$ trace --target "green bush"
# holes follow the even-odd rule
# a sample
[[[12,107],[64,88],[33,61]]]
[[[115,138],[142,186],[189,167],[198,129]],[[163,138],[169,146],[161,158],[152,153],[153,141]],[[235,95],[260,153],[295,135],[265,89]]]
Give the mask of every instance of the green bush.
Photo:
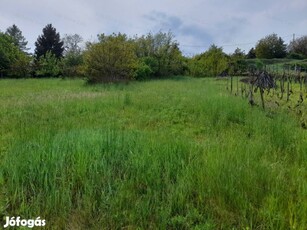
[[[75,54],[77,53],[68,53],[63,59],[61,63],[61,71],[64,77],[79,77],[84,76],[84,63],[83,56],[81,53]]]
[[[21,77],[25,77],[28,75],[30,66],[30,58],[16,46],[15,46],[13,41],[11,37],[2,33],[0,33],[0,71],[1,77],[13,77],[17,78]]]
[[[289,59],[296,59],[303,60],[306,56],[302,54],[292,52],[288,54],[287,57]]]
[[[56,56],[49,51],[43,56],[41,56],[36,64],[36,69],[35,73],[37,77],[57,77],[59,76],[61,72],[60,65],[60,60],[56,58]]]
[[[137,67],[136,71],[135,72],[135,79],[138,80],[144,80],[149,79],[152,75],[153,72],[150,66],[143,62],[140,62]]]
[[[224,71],[227,70],[228,64],[228,59],[226,55],[223,51],[221,47],[218,47],[214,45],[212,45],[209,49],[209,50],[204,53],[200,55],[198,55],[192,58],[189,63],[190,75],[194,76],[195,77],[203,77],[207,76],[208,77],[217,76]]]
[[[103,34],[99,37],[99,42],[95,44],[90,44],[85,54],[85,62],[87,78],[89,83],[108,82],[113,82],[124,81],[133,79],[135,70],[137,65],[137,60],[132,42],[128,39],[126,35],[118,33],[120,34],[114,34],[107,36]]]

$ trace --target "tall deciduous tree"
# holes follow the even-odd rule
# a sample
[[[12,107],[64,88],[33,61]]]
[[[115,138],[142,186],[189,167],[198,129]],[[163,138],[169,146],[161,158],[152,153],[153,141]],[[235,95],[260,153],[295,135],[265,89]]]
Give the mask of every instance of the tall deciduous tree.
[[[241,48],[236,48],[236,49],[233,54],[230,55],[229,66],[230,64],[229,72],[227,72],[233,75],[236,75],[245,70],[246,66],[245,57],[246,57],[245,52],[240,49]]]
[[[0,32],[0,76],[3,77],[25,77],[27,76],[29,72],[29,68],[30,58],[16,46],[14,45],[14,41],[12,37],[6,34],[4,34]]]
[[[69,35],[66,34],[63,39],[65,49],[64,54],[64,58],[62,61],[62,72],[65,77],[77,77],[83,75],[83,70],[82,66],[83,62],[83,55],[80,43],[84,40],[82,38],[81,36],[77,34]]]
[[[205,54],[205,66],[207,67],[209,75],[212,76],[216,76],[226,70],[228,66],[228,63],[226,55],[221,47],[217,47],[216,45],[212,45],[209,49]]]
[[[6,33],[7,35],[11,36],[15,45],[22,51],[26,52],[26,51],[30,49],[26,47],[28,43],[25,38],[22,34],[22,32],[14,23],[12,26],[7,28]]]
[[[60,40],[60,34],[56,32],[56,29],[51,25],[53,24],[48,24],[43,30],[43,34],[39,36],[36,42],[35,43],[36,48],[35,50],[35,54],[37,61],[41,56],[45,56],[48,51],[52,53],[51,54],[55,55],[56,58],[60,58],[63,56],[64,46],[63,47],[64,42]]]
[[[136,51],[137,57],[141,60],[143,65],[147,65],[150,69],[151,74],[158,77],[172,75],[182,74],[184,69],[184,62],[183,57],[178,44],[174,39],[174,36],[171,32],[165,33],[161,32],[154,34],[149,33],[145,36],[140,37],[135,39]]]
[[[12,45],[12,38],[7,35],[0,32],[0,71],[1,77],[5,76],[7,73],[10,67],[16,56],[17,50],[17,48],[16,47]]]
[[[307,57],[307,36],[303,36],[303,37],[298,38],[291,42],[288,47],[289,52],[295,54],[304,55],[302,56]]]
[[[78,34],[65,34],[65,35],[63,39],[65,51],[64,50],[64,55],[69,54],[80,54],[81,50],[80,42],[81,43],[83,42],[83,38]]]
[[[286,45],[281,37],[278,37],[277,34],[271,34],[260,40],[258,42],[255,50],[257,58],[264,58],[268,59],[277,58],[283,58],[287,55],[286,46]]]

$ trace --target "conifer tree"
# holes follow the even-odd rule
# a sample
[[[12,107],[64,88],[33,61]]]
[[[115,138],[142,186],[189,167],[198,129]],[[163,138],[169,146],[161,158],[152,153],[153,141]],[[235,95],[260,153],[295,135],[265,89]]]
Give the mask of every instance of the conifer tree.
[[[28,43],[25,38],[22,34],[22,32],[14,23],[12,26],[7,28],[6,33],[7,35],[11,36],[15,45],[16,46],[22,51],[26,52],[26,51],[30,49],[26,47]]]
[[[35,43],[36,48],[35,49],[35,56],[37,60],[42,56],[45,56],[48,51],[52,53],[57,58],[61,58],[63,55],[64,48],[63,43],[60,38],[60,34],[56,32],[56,29],[51,25],[53,24],[48,24],[43,30],[43,34],[39,36],[36,42]]]

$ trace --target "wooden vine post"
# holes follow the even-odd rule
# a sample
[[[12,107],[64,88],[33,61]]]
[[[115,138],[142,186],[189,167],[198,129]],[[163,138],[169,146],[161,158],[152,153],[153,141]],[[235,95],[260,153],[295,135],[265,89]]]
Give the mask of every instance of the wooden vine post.
[[[262,107],[265,111],[265,106],[263,94],[264,94],[264,89],[262,88],[260,88],[260,93],[262,105]]]
[[[270,91],[269,90],[275,87],[275,84],[274,79],[268,72],[264,71],[257,76],[257,77],[254,83],[254,85],[256,88],[255,90],[257,91],[259,88],[261,100],[263,110],[264,109],[265,109],[264,95],[264,91],[266,90]]]
[[[300,86],[300,92],[299,101],[297,102],[302,103],[304,101],[303,94],[303,78],[301,74],[301,70],[299,70],[298,73],[298,78]]]
[[[284,80],[286,75],[285,70],[284,70],[280,80],[280,85],[281,95],[279,99],[281,99],[279,100],[283,99],[284,91],[285,93],[284,86]]]
[[[288,68],[287,81],[287,103],[290,99],[290,64]]]
[[[249,104],[253,106],[254,105],[255,105],[253,94],[253,90],[254,92],[253,87],[253,85],[250,81],[249,88]]]
[[[233,88],[233,75],[231,74],[230,78],[231,76],[231,84],[230,89],[232,94]]]

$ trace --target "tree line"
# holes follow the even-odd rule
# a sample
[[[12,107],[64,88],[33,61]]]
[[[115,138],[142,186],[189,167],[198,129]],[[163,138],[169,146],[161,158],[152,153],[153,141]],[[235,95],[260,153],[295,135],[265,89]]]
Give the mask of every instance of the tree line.
[[[86,77],[89,82],[110,82],[135,79],[140,80],[178,75],[189,75],[197,77],[214,76],[226,74],[236,74],[247,66],[246,59],[262,58],[269,59],[285,57],[299,59],[307,58],[307,36],[295,39],[288,45],[276,34],[269,35],[259,40],[255,46],[247,54],[238,47],[233,54],[226,54],[222,48],[213,44],[207,51],[193,57],[185,57],[179,48],[179,44],[171,32],[148,33],[147,35],[129,37],[125,34],[120,33],[108,35],[104,34],[99,34],[96,42],[86,42],[82,48],[83,40],[79,34],[65,34],[62,39],[53,24],[48,24],[43,29],[35,44],[34,54],[28,54],[27,42],[20,29],[14,24],[4,32],[0,32],[0,71],[1,77],[23,78],[28,77]]]

